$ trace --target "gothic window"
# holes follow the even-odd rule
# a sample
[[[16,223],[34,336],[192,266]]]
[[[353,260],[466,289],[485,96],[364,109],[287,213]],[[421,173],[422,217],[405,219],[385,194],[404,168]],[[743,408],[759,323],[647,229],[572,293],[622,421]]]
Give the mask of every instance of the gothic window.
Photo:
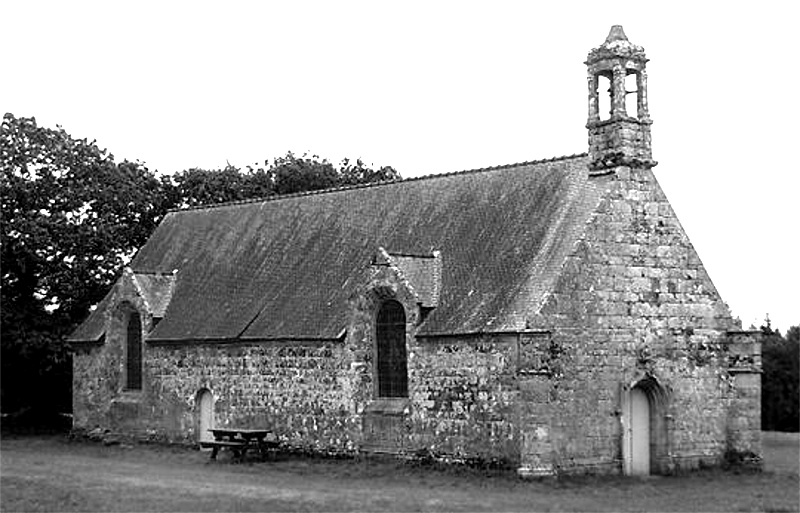
[[[378,390],[378,397],[408,397],[407,374],[406,333],[406,319],[403,306],[395,300],[384,301],[379,310],[376,322],[376,359]]]
[[[126,342],[126,389],[131,390],[141,390],[142,386],[142,361],[141,320],[138,312],[132,312],[129,317],[127,325]]]

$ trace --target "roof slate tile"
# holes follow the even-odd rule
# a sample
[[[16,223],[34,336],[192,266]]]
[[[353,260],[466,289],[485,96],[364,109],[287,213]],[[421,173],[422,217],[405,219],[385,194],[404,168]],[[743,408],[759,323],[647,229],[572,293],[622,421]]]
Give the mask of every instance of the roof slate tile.
[[[437,305],[420,328],[422,334],[524,329],[524,317],[537,305],[555,279],[568,252],[596,204],[601,190],[596,179],[588,177],[586,155],[571,157],[313,193],[278,197],[169,213],[131,263],[134,273],[179,271],[166,316],[148,337],[153,340],[337,338],[347,325],[347,300],[356,284],[354,280],[369,264],[379,246],[394,254],[427,255],[441,251],[441,277]],[[421,284],[427,272],[415,266],[412,279]],[[432,283],[421,286],[433,292]]]

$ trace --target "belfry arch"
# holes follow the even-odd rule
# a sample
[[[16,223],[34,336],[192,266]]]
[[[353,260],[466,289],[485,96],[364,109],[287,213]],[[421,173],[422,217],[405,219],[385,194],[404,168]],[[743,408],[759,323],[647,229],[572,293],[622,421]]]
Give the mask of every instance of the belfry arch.
[[[651,123],[647,97],[647,86],[646,57],[643,49],[628,40],[621,26],[614,25],[603,45],[592,50],[587,58],[588,104],[587,128],[589,132],[590,168],[594,174],[608,173],[617,166],[634,166],[653,167],[656,163],[652,160],[650,127]]]

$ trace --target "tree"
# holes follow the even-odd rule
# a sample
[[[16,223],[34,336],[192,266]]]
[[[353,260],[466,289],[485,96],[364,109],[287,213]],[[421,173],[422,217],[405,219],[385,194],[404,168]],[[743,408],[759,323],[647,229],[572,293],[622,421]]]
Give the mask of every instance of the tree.
[[[171,209],[266,197],[276,194],[290,194],[346,186],[401,179],[399,173],[388,165],[374,170],[358,158],[355,163],[345,158],[338,168],[325,159],[318,156],[305,154],[299,157],[290,152],[284,156],[265,161],[263,165],[249,166],[244,170],[230,165],[218,170],[208,170],[197,168],[185,170],[163,179],[163,185]]]
[[[800,347],[800,326],[791,326],[788,330],[785,337],[788,342],[798,344]]]
[[[800,428],[800,326],[793,326],[788,330],[785,339],[778,330],[773,330],[768,316],[762,328],[762,429],[769,430],[797,432]]]
[[[40,386],[14,388],[29,395],[25,398],[9,396],[8,382],[23,374],[36,384],[56,369],[62,372],[69,361],[64,338],[88,313],[90,306],[100,300],[134,252],[147,238],[164,212],[166,206],[160,183],[143,165],[126,161],[117,165],[110,154],[85,139],[74,139],[60,127],[54,130],[38,126],[34,118],[18,118],[6,113],[0,134],[0,195],[2,247],[2,316],[3,408],[11,408],[17,401],[37,402],[51,396],[53,392]]]
[[[374,171],[358,159],[354,165],[345,159],[340,170],[317,156],[287,154],[256,168],[248,166],[245,172],[231,165],[219,170],[190,169],[159,179],[140,162],[115,163],[112,155],[98,147],[95,141],[73,138],[59,126],[54,130],[38,126],[34,118],[17,118],[7,113],[3,118],[0,136],[0,258],[2,265],[2,295],[0,302],[2,381],[2,410],[11,411],[24,406],[36,406],[62,412],[71,410],[71,365],[65,338],[87,316],[91,306],[102,299],[136,251],[145,242],[168,209],[241,200],[398,178],[397,172],[388,166]]]
[[[286,156],[275,158],[269,170],[274,175],[275,190],[276,194],[286,194],[331,188],[339,185],[339,176],[337,171],[331,163],[314,155],[310,157],[306,155],[297,158],[292,152],[288,152]]]
[[[351,163],[350,159],[345,159],[341,162],[339,171],[340,179],[340,185],[354,185],[358,184],[397,180],[401,179],[400,174],[393,168],[389,166],[385,166],[375,170],[365,165],[361,159],[357,159],[355,163]]]
[[[249,169],[245,172],[233,166],[229,165],[220,170],[206,170],[198,168],[193,168],[177,173],[166,179],[163,184],[170,198],[170,207],[175,208],[181,208],[227,202],[269,196],[274,193],[273,179],[270,173],[262,169]]]

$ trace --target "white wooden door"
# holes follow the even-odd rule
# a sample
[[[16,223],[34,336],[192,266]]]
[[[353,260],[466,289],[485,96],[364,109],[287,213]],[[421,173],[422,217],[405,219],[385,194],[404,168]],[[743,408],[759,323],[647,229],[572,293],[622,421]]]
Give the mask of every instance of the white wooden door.
[[[628,452],[630,460],[630,475],[649,475],[650,471],[650,411],[648,398],[644,391],[638,388],[633,388],[630,393],[630,413],[629,417],[630,433],[629,437],[630,448]]]
[[[213,396],[210,391],[205,390],[199,394],[198,403],[199,401],[199,426],[198,441],[208,441],[213,440],[213,435],[209,431],[213,426],[214,411]]]

